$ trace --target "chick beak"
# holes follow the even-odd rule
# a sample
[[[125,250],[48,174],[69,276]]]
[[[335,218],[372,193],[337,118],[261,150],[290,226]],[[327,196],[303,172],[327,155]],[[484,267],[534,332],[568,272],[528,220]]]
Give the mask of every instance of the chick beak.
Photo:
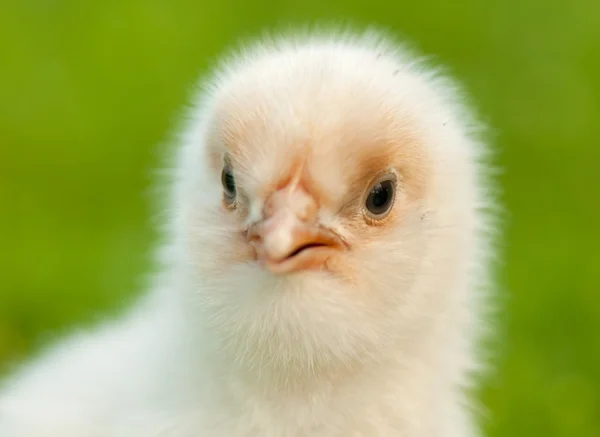
[[[268,198],[263,209],[263,218],[250,226],[247,233],[248,240],[255,248],[258,260],[267,268],[277,274],[282,274],[314,269],[324,268],[326,260],[346,247],[339,236],[332,231],[318,224],[316,219],[318,208],[312,197],[301,188],[297,187],[288,187],[277,191]]]

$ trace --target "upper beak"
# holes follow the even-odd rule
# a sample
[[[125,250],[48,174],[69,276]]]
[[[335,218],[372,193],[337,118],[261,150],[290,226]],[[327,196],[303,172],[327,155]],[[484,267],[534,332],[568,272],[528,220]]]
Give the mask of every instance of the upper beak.
[[[343,240],[334,232],[316,223],[316,217],[317,207],[311,197],[303,190],[299,188],[291,189],[287,188],[274,192],[265,203],[262,220],[253,223],[249,228],[247,234],[248,241],[255,247],[258,259],[272,272],[281,274],[323,267],[326,260],[340,250],[346,248]]]

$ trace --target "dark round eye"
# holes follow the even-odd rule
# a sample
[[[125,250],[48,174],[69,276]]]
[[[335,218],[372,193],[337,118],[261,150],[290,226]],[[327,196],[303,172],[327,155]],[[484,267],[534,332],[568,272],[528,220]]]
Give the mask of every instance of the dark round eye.
[[[236,188],[235,181],[231,167],[229,165],[225,165],[222,171],[221,179],[224,192],[224,197],[227,203],[231,203],[235,200],[236,194]]]
[[[370,191],[366,200],[366,209],[369,216],[374,219],[382,219],[390,210],[393,204],[395,193],[395,182],[391,179],[386,179],[375,184]]]

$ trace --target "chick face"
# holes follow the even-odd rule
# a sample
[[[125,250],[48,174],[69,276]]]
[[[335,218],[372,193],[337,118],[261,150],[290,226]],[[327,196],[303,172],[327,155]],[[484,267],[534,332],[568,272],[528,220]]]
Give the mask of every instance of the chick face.
[[[469,194],[471,171],[466,157],[469,139],[431,83],[392,52],[385,53],[367,44],[311,44],[260,51],[227,65],[203,100],[181,156],[179,206],[184,241],[198,285],[195,297],[211,330],[221,334],[225,347],[253,362],[260,358],[262,363],[292,363],[302,369],[373,358],[407,340],[442,309],[447,296],[441,291],[471,252],[464,238],[471,230]]]
[[[368,144],[368,138],[351,138],[343,133],[344,126],[320,126],[308,118],[300,122],[322,130],[320,142],[301,138],[276,141],[272,150],[263,150],[262,144],[269,144],[276,132],[269,132],[268,126],[261,126],[266,137],[255,136],[259,143],[246,142],[234,133],[225,133],[231,139],[224,152],[214,151],[215,155],[222,155],[221,179],[223,187],[223,208],[238,221],[247,243],[257,264],[275,274],[281,275],[319,271],[347,278],[354,277],[353,251],[358,251],[371,243],[379,243],[398,226],[413,200],[409,194],[421,188],[409,185],[418,182],[405,175],[413,172],[401,158],[402,138],[396,144],[393,138],[380,139],[381,144]],[[264,164],[269,170],[253,169],[252,156],[266,157]],[[246,127],[244,119],[238,119],[239,127]]]
[[[386,86],[375,86],[367,76],[343,85],[337,84],[345,73],[316,64],[308,77],[290,72],[285,79],[275,60],[272,71],[248,71],[223,88],[216,98],[207,150],[213,178],[222,182],[222,212],[237,222],[244,244],[250,246],[249,260],[275,274],[305,273],[319,271],[356,280],[356,253],[373,244],[380,245],[403,221],[407,224],[425,189],[427,161],[409,120],[399,114],[386,94]],[[259,70],[271,68],[260,65]]]

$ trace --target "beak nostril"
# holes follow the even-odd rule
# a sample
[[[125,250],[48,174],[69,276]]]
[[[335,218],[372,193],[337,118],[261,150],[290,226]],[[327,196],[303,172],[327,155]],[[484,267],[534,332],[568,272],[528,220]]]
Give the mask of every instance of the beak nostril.
[[[261,241],[261,237],[260,236],[255,234],[250,234],[248,231],[246,234],[246,238],[249,243],[257,243]]]

